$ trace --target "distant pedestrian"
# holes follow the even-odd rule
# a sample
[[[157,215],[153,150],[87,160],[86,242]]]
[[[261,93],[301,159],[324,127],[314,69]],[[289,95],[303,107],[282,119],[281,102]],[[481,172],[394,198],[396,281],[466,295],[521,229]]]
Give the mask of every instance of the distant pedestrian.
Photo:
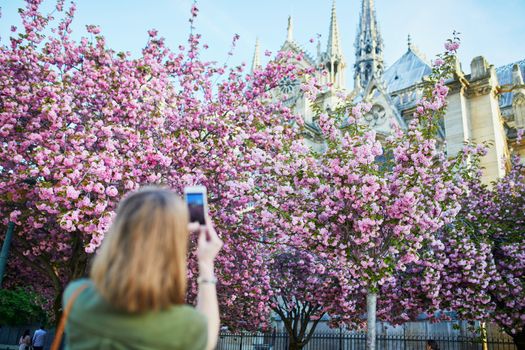
[[[428,341],[427,339],[426,350],[439,350],[439,348],[438,344],[435,340],[429,339]]]
[[[24,333],[21,337],[19,341],[19,350],[29,350],[30,348],[31,343],[30,330],[28,329],[26,329]]]
[[[43,350],[45,342],[45,338],[47,333],[44,329],[43,325],[41,325],[38,330],[36,330],[33,336],[32,342],[34,350]]]

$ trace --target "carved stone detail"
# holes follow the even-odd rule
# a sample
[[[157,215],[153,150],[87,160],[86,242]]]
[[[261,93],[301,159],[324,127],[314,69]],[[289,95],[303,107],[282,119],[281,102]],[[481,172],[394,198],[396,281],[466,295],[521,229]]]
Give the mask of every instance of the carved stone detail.
[[[377,126],[383,124],[386,120],[386,112],[384,107],[376,104],[371,109],[364,117],[364,118],[371,127]]]
[[[478,81],[474,84],[470,85],[466,92],[467,92],[467,97],[471,98],[473,97],[477,97],[487,95],[491,93],[495,94],[497,92],[496,91],[495,87],[491,85],[491,83],[490,79],[484,79],[479,81]]]
[[[514,117],[515,123],[515,127],[520,129],[525,127],[525,94],[521,93],[519,93],[514,97],[513,106]]]

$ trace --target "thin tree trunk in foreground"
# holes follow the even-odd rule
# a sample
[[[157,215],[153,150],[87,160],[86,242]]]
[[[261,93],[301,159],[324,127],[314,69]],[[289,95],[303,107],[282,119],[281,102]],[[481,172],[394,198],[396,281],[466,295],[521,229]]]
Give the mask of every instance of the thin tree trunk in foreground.
[[[366,345],[367,343],[366,350],[376,350],[376,317],[377,297],[377,293],[369,291],[367,295],[367,340]]]

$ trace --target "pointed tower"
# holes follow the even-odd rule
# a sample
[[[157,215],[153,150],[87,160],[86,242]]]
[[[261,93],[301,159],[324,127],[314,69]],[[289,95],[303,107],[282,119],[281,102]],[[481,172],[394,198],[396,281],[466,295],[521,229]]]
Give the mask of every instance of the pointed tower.
[[[340,89],[345,87],[345,73],[346,63],[344,58],[340,41],[336,10],[336,2],[334,0],[332,5],[331,16],[328,39],[327,49],[321,61],[321,63],[329,73],[328,82],[332,83],[335,89]]]
[[[287,35],[287,40],[288,42],[292,42],[293,40],[293,21],[292,16],[289,16],[288,18]]]
[[[354,80],[355,82],[355,89],[361,91],[365,89],[373,77],[379,78],[382,76],[384,68],[383,55],[383,41],[378,27],[377,20],[375,15],[374,0],[362,0],[362,6],[359,25],[355,45],[356,54]]]
[[[252,60],[251,73],[252,73],[256,70],[261,67],[260,58],[259,40],[257,37],[256,40],[254,55]]]
[[[293,21],[292,16],[288,16],[287,34],[286,39],[281,47],[279,51],[292,52],[298,55],[302,55],[304,59],[301,64],[304,65],[308,65],[313,68],[317,66],[316,62],[298,43],[294,40],[293,33]]]

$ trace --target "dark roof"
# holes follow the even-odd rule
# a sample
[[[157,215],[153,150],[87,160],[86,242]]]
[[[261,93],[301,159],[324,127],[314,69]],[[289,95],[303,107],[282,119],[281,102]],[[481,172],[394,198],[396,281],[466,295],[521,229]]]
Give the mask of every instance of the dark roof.
[[[517,64],[520,66],[521,72],[523,77],[525,78],[525,58],[523,60],[509,64],[496,68],[497,78],[498,76],[498,81],[500,85],[513,84],[512,78],[512,74],[513,66]],[[504,93],[500,95],[499,104],[502,109],[509,106],[511,106],[514,93]]]
[[[387,91],[391,93],[410,87],[422,81],[422,78],[429,75],[432,71],[430,65],[426,63],[424,59],[416,52],[410,48],[407,52],[384,72],[383,79],[386,83]]]

